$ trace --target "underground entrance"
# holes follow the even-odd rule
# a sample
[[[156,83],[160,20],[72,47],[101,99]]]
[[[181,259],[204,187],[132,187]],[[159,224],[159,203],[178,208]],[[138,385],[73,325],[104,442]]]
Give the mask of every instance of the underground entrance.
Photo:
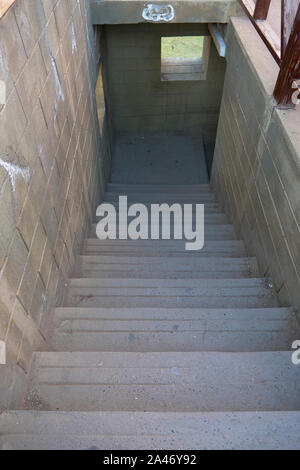
[[[102,135],[105,126],[105,135],[112,150],[112,162],[110,179],[111,183],[146,184],[205,184],[209,182],[226,66],[225,58],[220,57],[211,38],[207,24],[138,24],[134,25],[108,25],[101,28],[101,63],[96,94]],[[103,123],[104,101],[106,108],[106,115]]]
[[[264,20],[270,1],[258,0],[246,19],[235,0],[175,0],[168,4],[120,0],[0,0],[0,405],[0,449],[161,449],[211,449],[299,449],[300,419],[299,319],[300,305],[299,108],[300,2],[283,2],[283,35],[275,49],[261,39],[271,26]],[[187,206],[204,206],[204,245],[188,251],[181,230]],[[119,237],[101,238],[98,234],[98,208],[109,205]],[[163,233],[137,230],[136,207]],[[152,222],[152,208],[159,205],[167,222]],[[291,3],[298,11],[292,23]],[[239,1],[245,8],[252,0]],[[177,235],[170,238],[168,228]]]

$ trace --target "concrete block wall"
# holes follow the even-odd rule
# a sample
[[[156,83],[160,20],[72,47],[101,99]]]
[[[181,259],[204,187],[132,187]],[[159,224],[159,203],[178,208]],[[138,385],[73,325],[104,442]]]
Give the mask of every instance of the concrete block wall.
[[[257,256],[261,274],[272,277],[282,305],[293,306],[297,312],[300,308],[300,193],[299,189],[300,177],[300,109],[287,111],[276,109],[272,96],[279,68],[247,18],[233,18],[229,26],[227,50],[227,68],[213,165],[212,184],[220,202],[234,224],[239,235],[245,239],[249,255]]]
[[[112,120],[114,128],[117,133],[160,132],[164,131],[171,132],[198,133],[202,131],[206,138],[214,141],[216,132],[226,64],[224,59],[220,58],[212,41],[211,45],[207,81],[177,81],[161,82],[161,37],[165,36],[198,35],[209,35],[207,24],[139,24],[137,25],[123,25],[105,26],[105,32],[106,48],[109,52],[105,57],[104,63],[106,68],[108,89]]]
[[[89,24],[88,2],[81,0],[17,0],[0,21],[0,79],[6,83],[6,103],[0,107],[0,337],[7,344],[8,366],[0,366],[0,407],[13,406],[17,403],[22,381],[29,368],[32,350],[45,347],[50,309],[60,302],[66,279],[73,268],[74,261],[93,215],[95,206],[99,200],[103,179],[99,162],[99,149],[100,141],[94,92],[97,73],[95,55],[94,33]]]

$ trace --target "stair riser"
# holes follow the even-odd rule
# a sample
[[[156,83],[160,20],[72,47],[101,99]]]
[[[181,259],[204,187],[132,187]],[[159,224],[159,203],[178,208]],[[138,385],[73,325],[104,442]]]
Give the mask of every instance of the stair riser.
[[[211,270],[232,271],[248,268],[249,269],[250,264],[248,258],[239,258],[221,259],[218,257],[211,257],[210,259],[206,259],[206,257],[197,256],[191,257],[187,255],[186,259],[179,257],[158,256],[154,257],[142,257],[144,258],[129,256],[115,256],[112,254],[104,256],[84,255],[79,257],[78,260],[83,266],[87,266],[100,269],[105,265],[110,265],[112,269],[118,268],[120,271],[129,269],[133,267],[148,269],[155,268],[167,270],[167,268],[171,269],[189,271],[191,272],[196,269],[207,271]]]
[[[264,296],[246,295],[244,297],[232,296],[227,295],[225,298],[223,296],[217,297],[210,296],[206,297],[201,296],[197,297],[166,297],[160,296],[156,297],[150,297],[122,296],[118,297],[114,296],[100,296],[98,297],[94,294],[90,294],[94,296],[86,295],[69,295],[65,304],[66,306],[81,307],[99,307],[103,308],[116,307],[159,307],[163,306],[168,308],[179,307],[185,307],[192,308],[196,307],[203,308],[261,308],[277,306],[277,302],[268,295]]]
[[[168,193],[181,195],[182,194],[200,194],[204,192],[207,193],[211,193],[210,185],[154,185],[130,185],[113,183],[109,183],[106,188],[107,190],[106,195],[112,192],[115,193],[125,192],[129,194],[140,193],[144,192],[148,193],[152,192],[157,193]]]
[[[81,333],[90,332],[104,335],[110,333],[120,335],[124,334],[124,336],[137,333],[143,335],[150,333],[154,335],[156,333],[173,335],[178,337],[180,333],[184,333],[188,334],[194,332],[200,334],[215,332],[220,334],[244,332],[255,333],[272,332],[287,331],[287,325],[285,321],[269,321],[256,326],[255,321],[248,320],[237,322],[220,319],[220,321],[200,320],[187,320],[183,321],[169,320],[161,320],[157,321],[153,320],[99,320],[82,318],[75,320],[62,320],[57,326],[60,333],[65,333],[74,332]]]
[[[91,255],[78,257],[76,269],[73,275],[77,277],[100,278],[124,278],[175,279],[185,278],[196,279],[232,278],[251,277],[257,277],[258,270],[256,260],[251,258],[237,258],[206,256],[194,256],[178,257],[174,256],[154,257],[112,256]]]
[[[250,278],[252,274],[249,269],[243,269],[232,271],[198,271],[188,272],[177,270],[170,270],[166,271],[156,270],[149,271],[136,267],[129,270],[119,271],[121,270],[112,270],[110,266],[103,266],[102,270],[89,267],[84,267],[81,269],[77,269],[75,276],[84,276],[85,278],[114,279],[135,279],[139,278],[156,280],[157,279],[213,279],[239,279]]]
[[[124,247],[119,248],[107,247],[106,248],[99,246],[99,247],[88,245],[85,250],[85,255],[108,255],[121,256],[146,257],[169,256],[167,257],[202,256],[209,256],[216,257],[214,256],[227,257],[245,257],[246,253],[244,248],[237,245],[236,248],[223,246],[217,247],[206,245],[201,252],[196,251],[194,252],[186,251],[183,249],[173,247],[169,249],[154,249],[152,248],[148,249],[143,247],[139,248],[129,247],[124,248]]]
[[[216,439],[212,437],[219,433],[219,427],[212,426],[210,430],[203,426],[203,430],[202,435],[206,435],[206,438],[202,437],[190,436],[188,432],[185,434],[174,436],[172,434],[143,436],[133,435],[129,436],[109,435],[104,433],[99,435],[96,426],[93,436],[66,435],[57,433],[26,436],[26,435],[19,436],[16,429],[16,435],[0,437],[0,449],[7,450],[47,450],[51,451],[64,450],[68,451],[72,450],[76,451],[81,450],[98,450],[114,451],[117,449],[121,451],[141,450],[156,451],[162,447],[166,450],[174,451],[174,449],[183,451],[190,450],[250,450],[292,450],[299,449],[298,441],[294,438],[288,440],[280,437],[286,433],[299,435],[300,431],[300,424],[293,426],[286,420],[283,427],[276,428],[276,433],[274,436],[275,426],[272,429],[272,437],[270,438],[266,427],[262,431],[262,437],[258,436],[253,428],[251,435],[243,433],[247,424],[243,422],[244,428],[237,426],[236,433],[238,437],[234,436],[234,427],[229,434],[231,441],[223,434],[222,438]],[[195,427],[195,434],[199,434],[199,428]],[[80,434],[80,429],[77,434]]]
[[[144,249],[168,251],[177,250],[181,252],[185,251],[185,240],[135,240],[120,240],[122,239],[114,240],[103,240],[91,238],[85,241],[84,248],[100,248],[108,251],[111,250],[140,250]],[[235,249],[238,247],[244,250],[244,243],[239,240],[226,240],[222,241],[214,240],[207,240],[205,243],[204,248],[225,249]]]
[[[289,332],[279,331],[276,327],[273,332],[265,331],[248,331],[245,327],[244,331],[225,332],[216,330],[211,331],[171,332],[158,333],[157,331],[138,332],[134,331],[125,333],[121,333],[114,331],[105,333],[93,331],[87,332],[77,332],[71,329],[71,333],[57,333],[51,343],[54,349],[58,351],[84,351],[91,352],[95,351],[120,352],[176,352],[179,350],[183,352],[208,351],[238,352],[257,351],[287,351],[296,337]]]
[[[65,351],[130,351],[134,352],[145,351],[159,352],[168,351],[266,351],[289,350],[298,327],[296,319],[292,312],[287,309],[280,309],[202,310],[198,308],[192,309],[100,309],[62,308],[56,310],[54,321],[56,328],[53,344],[55,349]]]
[[[218,203],[212,202],[209,202],[205,203],[205,214],[215,214],[224,215],[224,214],[220,209],[220,207]],[[118,214],[119,208],[119,199],[115,202],[111,203],[115,208]],[[143,204],[147,207],[148,211],[151,211],[151,202],[149,203],[145,203]],[[182,211],[184,208],[184,203],[176,203],[181,205]],[[195,213],[195,211],[196,207],[194,203],[193,208],[193,213]],[[134,197],[130,197],[129,200],[130,201],[134,200]]]
[[[226,241],[227,240],[236,240],[236,236],[233,227],[230,225],[211,225],[205,224],[204,230],[205,236],[205,241],[214,240]],[[92,238],[97,239],[96,236],[96,224],[93,224],[90,234]],[[164,242],[164,240],[160,241]]]
[[[211,193],[189,194],[181,194],[183,195],[162,193],[161,194],[153,193],[145,193],[141,194],[137,193],[133,194],[128,194],[125,192],[123,193],[107,193],[104,198],[102,202],[105,203],[109,202],[115,203],[119,203],[120,196],[121,197],[127,196],[127,202],[129,206],[136,203],[149,204],[196,204],[215,203],[217,202],[215,198]]]
[[[222,213],[213,213],[205,211],[204,214],[204,222],[207,224],[223,224],[223,225],[228,223],[228,220],[226,216]],[[182,212],[182,222],[180,222],[180,220],[181,219],[173,221],[173,215],[169,220],[168,218],[171,227],[180,225],[184,226],[184,212]],[[133,216],[129,216],[127,217],[128,223],[136,219],[137,215]],[[119,225],[119,212],[120,211],[116,210],[116,220],[118,227]],[[192,212],[193,216],[193,222],[195,223],[196,219],[196,215],[195,211]],[[95,222],[96,223],[102,219],[102,217],[96,217]],[[151,216],[151,212],[149,211],[148,210],[149,218],[149,226],[150,224]],[[161,222],[160,220],[160,224],[161,226]]]
[[[284,323],[289,323],[294,330],[298,322],[292,309],[286,308],[246,309],[202,309],[198,308],[188,309],[172,309],[158,308],[154,309],[148,308],[132,308],[128,309],[124,308],[115,309],[113,308],[105,309],[97,308],[93,309],[71,308],[60,307],[55,309],[55,320],[59,321],[66,320],[90,319],[91,320],[108,320],[113,321],[117,320],[128,321],[132,320],[143,321],[187,321],[198,320],[211,321],[224,324],[235,322],[246,322],[259,328],[260,324],[264,324],[270,322],[278,322],[281,328]]]

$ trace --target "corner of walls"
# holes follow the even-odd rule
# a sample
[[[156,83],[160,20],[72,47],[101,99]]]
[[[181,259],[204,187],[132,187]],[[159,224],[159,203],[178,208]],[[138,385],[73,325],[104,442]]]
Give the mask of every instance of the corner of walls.
[[[110,83],[108,72],[108,65],[109,59],[107,41],[107,26],[101,26],[101,43],[100,52],[102,69],[101,67],[103,88],[105,103],[105,113],[102,132],[102,139],[101,146],[103,158],[101,167],[103,171],[104,176],[106,183],[110,178],[112,158],[116,137],[112,119],[112,113],[113,113],[111,100]]]
[[[276,109],[272,95],[279,68],[247,18],[232,18],[228,33],[228,45],[227,68],[212,173],[212,187],[239,236],[244,239],[249,255],[257,257],[261,274],[272,278],[281,304],[287,306],[293,306],[296,312],[300,309],[300,214],[299,192],[300,170],[300,109],[285,111]]]

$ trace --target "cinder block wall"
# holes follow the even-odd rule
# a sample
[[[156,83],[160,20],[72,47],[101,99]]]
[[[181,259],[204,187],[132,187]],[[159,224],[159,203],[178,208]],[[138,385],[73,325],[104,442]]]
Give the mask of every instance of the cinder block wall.
[[[219,57],[212,40],[207,81],[177,81],[161,82],[161,37],[166,36],[195,35],[209,35],[207,24],[139,24],[137,25],[123,25],[105,26],[106,52],[104,63],[108,78],[107,82],[112,120],[116,133],[158,132],[157,131],[196,133],[203,132],[204,137],[208,140],[214,141],[216,134],[226,64],[225,60]]]
[[[18,401],[23,379],[29,368],[32,350],[45,347],[47,339],[47,325],[51,308],[59,303],[66,279],[73,267],[75,258],[94,212],[95,203],[99,200],[102,182],[99,164],[99,138],[97,117],[93,91],[96,78],[96,63],[97,51],[89,24],[88,2],[81,0],[17,0],[0,21],[0,80],[5,81],[7,89],[6,105],[0,107],[0,313],[0,340],[7,342],[8,366],[0,366],[0,406],[14,406]]]
[[[298,311],[300,307],[300,201],[299,183],[300,179],[300,109],[288,111],[275,109],[272,96],[278,72],[278,67],[248,19],[234,18],[229,26],[227,63],[227,70],[213,166],[212,183],[219,200],[234,223],[240,236],[245,239],[249,254],[257,257],[262,274],[273,278],[276,290],[283,305],[292,306]]]

